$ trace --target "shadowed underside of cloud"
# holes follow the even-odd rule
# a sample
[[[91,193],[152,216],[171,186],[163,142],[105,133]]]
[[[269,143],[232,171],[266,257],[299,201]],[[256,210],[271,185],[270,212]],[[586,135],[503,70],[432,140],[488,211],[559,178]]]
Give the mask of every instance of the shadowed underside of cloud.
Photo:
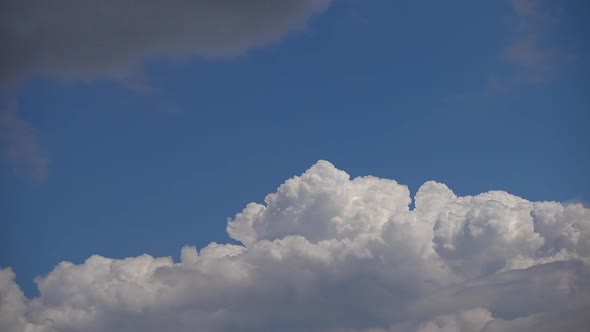
[[[53,1],[27,0],[5,0],[0,3],[0,43],[2,50],[0,57],[0,84],[22,79],[30,75],[39,74],[60,78],[89,80],[99,78],[117,79],[126,78],[141,67],[142,61],[152,58],[184,58],[194,56],[229,56],[241,54],[250,48],[279,40],[289,30],[304,28],[309,17],[326,9],[331,0],[207,0],[166,2],[150,0],[96,1],[59,0]]]
[[[408,188],[394,181],[369,176],[352,179],[327,161],[320,161],[302,175],[287,181],[265,199],[265,204],[252,203],[228,222],[228,234],[244,245],[212,243],[198,252],[194,247],[183,247],[179,263],[168,257],[156,258],[147,255],[120,260],[94,256],[79,265],[63,262],[47,275],[36,280],[40,291],[39,298],[26,299],[14,280],[14,273],[8,268],[0,271],[0,330],[10,332],[39,331],[47,332],[100,331],[315,331],[320,332],[451,331],[581,331],[589,322],[586,314],[590,308],[590,210],[579,204],[566,205],[554,202],[531,202],[501,191],[492,191],[473,196],[459,197],[442,183],[426,182],[414,196],[415,208],[410,210],[411,197]]]

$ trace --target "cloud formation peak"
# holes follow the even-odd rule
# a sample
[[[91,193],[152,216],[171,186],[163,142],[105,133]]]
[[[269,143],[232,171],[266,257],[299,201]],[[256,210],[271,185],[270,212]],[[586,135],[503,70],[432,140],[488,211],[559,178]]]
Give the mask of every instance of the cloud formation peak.
[[[581,205],[530,201],[499,190],[472,196],[459,197],[443,184],[428,181],[415,194],[415,209],[410,209],[411,197],[407,187],[391,180],[367,176],[354,179],[328,162],[320,161],[303,174],[288,180],[265,199],[265,204],[252,203],[228,222],[228,234],[244,245],[212,243],[200,250],[188,246],[181,249],[181,262],[146,255],[119,260],[96,256],[79,265],[63,262],[47,275],[37,280],[41,296],[27,300],[14,282],[14,274],[9,268],[0,272],[0,330],[9,332],[38,331],[48,332],[93,331],[315,331],[319,332],[452,331],[577,331],[588,324],[585,314],[590,305],[590,210]]]

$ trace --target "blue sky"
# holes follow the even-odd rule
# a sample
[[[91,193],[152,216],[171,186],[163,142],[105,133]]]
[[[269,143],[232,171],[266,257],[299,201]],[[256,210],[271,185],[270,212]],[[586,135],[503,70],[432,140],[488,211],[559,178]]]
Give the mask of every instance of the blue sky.
[[[277,41],[266,42],[230,56],[156,56],[138,60],[133,65],[141,70],[121,79],[92,74],[81,81],[47,71],[31,74],[3,91],[2,107],[18,124],[2,142],[5,152],[15,146],[24,149],[23,158],[16,161],[6,152],[0,170],[0,266],[12,266],[23,290],[29,295],[37,294],[33,279],[48,272],[61,260],[80,263],[95,253],[116,259],[143,254],[178,257],[178,248],[187,243],[201,248],[212,241],[227,243],[226,222],[251,201],[259,202],[289,177],[301,173],[322,158],[355,176],[371,174],[407,184],[413,194],[427,179],[445,183],[459,195],[471,195],[497,188],[534,201],[588,201],[590,197],[590,156],[588,126],[590,118],[589,63],[590,49],[582,31],[589,31],[587,1],[545,2],[529,11],[505,1],[333,1],[326,10],[312,16],[305,28],[288,31]]]

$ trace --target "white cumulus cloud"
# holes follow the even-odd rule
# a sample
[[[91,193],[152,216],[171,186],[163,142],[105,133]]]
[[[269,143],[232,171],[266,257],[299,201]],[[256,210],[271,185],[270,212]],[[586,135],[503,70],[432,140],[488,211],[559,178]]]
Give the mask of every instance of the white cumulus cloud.
[[[211,243],[203,249],[187,246],[182,248],[180,263],[168,257],[156,258],[146,255],[119,260],[94,255],[78,266],[64,261],[46,275],[37,279],[40,296],[28,300],[15,283],[13,272],[8,268],[0,271],[0,330],[9,332],[140,331],[211,331],[393,332],[398,331],[442,332],[503,331],[580,331],[589,326],[586,312],[590,309],[590,210],[581,205],[530,201],[504,192],[492,191],[473,196],[459,197],[442,183],[426,182],[414,196],[415,208],[409,209],[412,199],[407,187],[394,181],[368,176],[354,179],[328,162],[320,161],[303,174],[285,182],[261,204],[252,203],[228,222],[228,234],[243,245]]]

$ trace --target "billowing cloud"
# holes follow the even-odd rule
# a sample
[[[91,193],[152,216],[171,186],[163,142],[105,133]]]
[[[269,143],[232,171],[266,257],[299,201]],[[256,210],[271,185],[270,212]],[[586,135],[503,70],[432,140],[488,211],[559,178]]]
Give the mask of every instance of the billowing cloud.
[[[0,272],[0,330],[9,332],[140,331],[237,331],[393,332],[398,331],[440,332],[507,331],[579,331],[588,326],[587,312],[590,307],[590,210],[579,204],[562,204],[554,202],[533,202],[499,190],[461,198],[442,183],[426,182],[414,196],[415,207],[410,210],[411,198],[408,188],[394,181],[368,176],[354,179],[328,162],[320,161],[302,175],[288,180],[260,204],[252,203],[228,222],[228,234],[243,245],[212,243],[200,250],[187,246],[182,249],[180,262],[146,255],[119,260],[95,256],[78,265],[63,262],[47,275],[36,279],[41,294],[35,299],[26,299],[16,284],[11,269]]]
[[[42,74],[66,79],[125,78],[140,68],[144,60],[164,57],[169,58],[228,56],[240,54],[248,49],[279,40],[288,31],[304,28],[309,17],[326,9],[331,0],[207,0],[166,2],[150,0],[97,1],[58,0],[49,2],[38,0],[5,0],[0,3],[0,44],[3,51],[0,56],[0,83],[21,79],[33,74]]]

